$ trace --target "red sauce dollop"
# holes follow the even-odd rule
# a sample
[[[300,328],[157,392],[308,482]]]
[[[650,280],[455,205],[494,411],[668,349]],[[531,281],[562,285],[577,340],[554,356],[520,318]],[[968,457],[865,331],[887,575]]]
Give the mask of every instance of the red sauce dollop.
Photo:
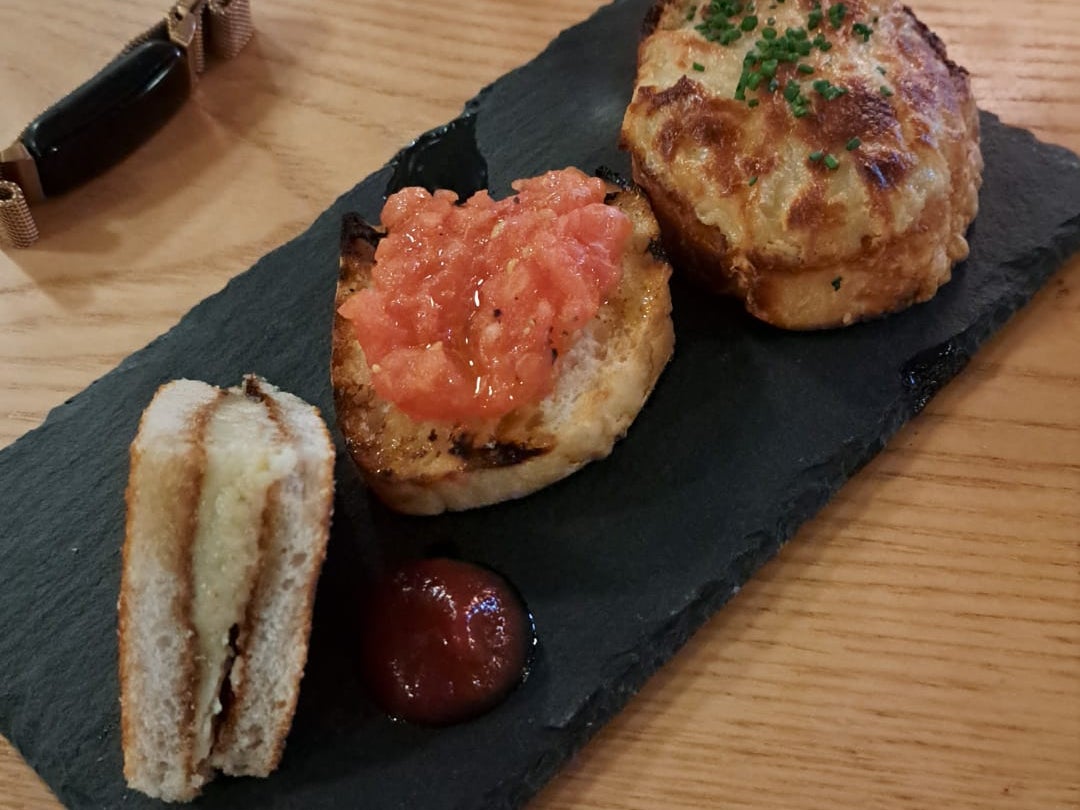
[[[371,595],[362,652],[366,678],[375,702],[392,717],[424,725],[445,725],[475,717],[498,703],[523,679],[533,641],[532,622],[519,596],[504,578],[485,568],[451,559],[424,559],[400,567],[378,584]]]
[[[483,190],[459,206],[454,192],[407,188],[389,197],[380,217],[387,233],[377,247],[370,286],[352,295],[338,311],[351,322],[370,368],[375,391],[417,420],[461,421],[501,417],[521,405],[538,402],[552,390],[560,359],[617,285],[621,275],[621,258],[633,229],[627,215],[604,203],[606,184],[573,168],[513,183],[517,195],[496,202]]]

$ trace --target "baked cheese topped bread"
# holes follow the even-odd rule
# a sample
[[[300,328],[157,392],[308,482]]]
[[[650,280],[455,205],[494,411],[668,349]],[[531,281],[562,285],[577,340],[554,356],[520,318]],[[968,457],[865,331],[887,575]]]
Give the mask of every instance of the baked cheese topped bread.
[[[649,195],[674,264],[686,268],[714,289],[740,297],[753,315],[778,327],[805,329],[839,326],[891,312],[928,299],[950,278],[952,265],[968,255],[965,231],[977,212],[982,163],[977,112],[966,71],[948,59],[944,45],[907,7],[894,0],[791,0],[770,4],[731,0],[659,0],[646,20],[633,96],[622,123],[621,144],[632,156],[634,178]]]
[[[224,390],[190,379],[163,384],[145,411],[132,446],[119,615],[119,646],[124,772],[130,787],[171,802],[192,800],[217,768],[229,774],[266,776],[278,765],[292,718],[305,662],[315,586],[325,552],[332,506],[334,450],[318,410],[256,377],[247,376],[240,387]]]

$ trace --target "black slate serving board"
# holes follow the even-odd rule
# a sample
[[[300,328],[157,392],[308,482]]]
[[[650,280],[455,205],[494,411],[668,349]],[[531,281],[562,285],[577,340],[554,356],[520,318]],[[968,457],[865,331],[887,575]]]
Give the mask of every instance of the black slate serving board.
[[[309,667],[283,765],[267,780],[219,779],[198,803],[206,808],[397,808],[510,807],[520,805],[860,466],[950,378],[1080,243],[1080,160],[984,114],[985,183],[970,256],[934,301],[882,321],[819,334],[787,334],[754,322],[735,307],[674,283],[677,354],[638,421],[612,457],[526,500],[464,514],[422,520],[394,516],[369,499],[340,455],[338,512],[318,597]],[[179,325],[51,414],[44,425],[0,453],[0,727],[67,805],[77,808],[145,807],[155,803],[123,787],[118,731],[115,623],[128,443],[157,384],[184,375],[227,385],[253,370],[333,413],[328,382],[329,337],[341,215],[351,209],[375,219],[392,170],[385,167],[338,200],[305,234],[270,254],[186,316]],[[426,730],[391,723],[367,705],[352,654],[360,624],[355,597],[379,556],[433,549],[481,561],[505,573],[519,586],[534,613],[541,643],[530,678],[506,703],[477,721],[446,729]],[[623,0],[561,35],[540,58],[496,82],[468,105],[495,190],[505,192],[511,179],[562,166],[628,168],[614,141],[631,85],[637,30],[649,0]]]

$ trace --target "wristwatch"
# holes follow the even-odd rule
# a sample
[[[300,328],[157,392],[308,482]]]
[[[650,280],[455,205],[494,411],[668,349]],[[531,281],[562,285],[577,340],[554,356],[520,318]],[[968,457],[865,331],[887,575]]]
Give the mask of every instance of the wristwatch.
[[[10,147],[0,150],[0,240],[20,248],[31,245],[39,235],[29,205],[72,189],[120,161],[159,129],[184,104],[205,67],[206,54],[227,59],[239,53],[254,33],[248,0],[176,0],[160,22],[129,43],[120,54],[101,71],[29,124]]]

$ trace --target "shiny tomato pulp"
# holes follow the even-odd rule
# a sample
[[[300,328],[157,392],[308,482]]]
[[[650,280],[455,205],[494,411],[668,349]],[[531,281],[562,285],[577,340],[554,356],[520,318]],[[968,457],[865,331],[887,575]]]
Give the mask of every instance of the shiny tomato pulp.
[[[406,564],[381,581],[370,595],[362,653],[365,675],[373,698],[390,716],[425,725],[442,725],[468,719],[494,706],[522,680],[534,638],[532,622],[518,594],[502,577],[487,569],[460,561],[445,559],[426,559]]]
[[[628,216],[604,202],[606,184],[573,168],[513,183],[516,195],[497,202],[481,191],[459,206],[453,192],[407,188],[389,197],[381,215],[387,234],[378,244],[370,286],[354,294],[340,307],[340,314],[351,321],[370,368],[376,392],[415,419],[459,421],[503,416],[520,405],[538,402],[552,390],[560,359],[621,279],[621,258],[632,230]]]

